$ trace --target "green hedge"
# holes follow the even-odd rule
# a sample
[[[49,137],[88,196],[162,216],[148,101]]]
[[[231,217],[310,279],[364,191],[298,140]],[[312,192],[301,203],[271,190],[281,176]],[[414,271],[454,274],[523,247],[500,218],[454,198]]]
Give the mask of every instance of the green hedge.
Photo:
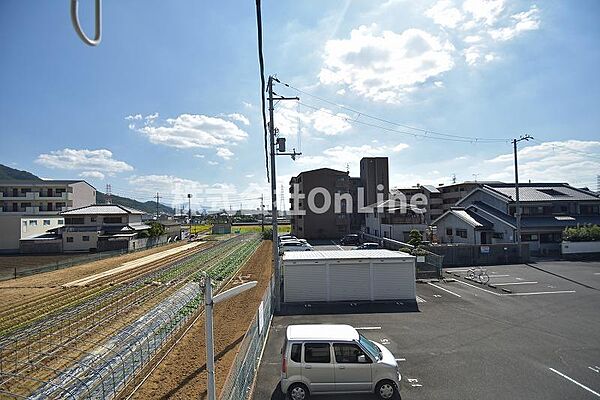
[[[570,228],[566,228],[563,233],[563,240],[568,241],[576,242],[591,241],[596,241],[600,240],[600,226],[596,225],[589,225],[587,226],[581,226]]]

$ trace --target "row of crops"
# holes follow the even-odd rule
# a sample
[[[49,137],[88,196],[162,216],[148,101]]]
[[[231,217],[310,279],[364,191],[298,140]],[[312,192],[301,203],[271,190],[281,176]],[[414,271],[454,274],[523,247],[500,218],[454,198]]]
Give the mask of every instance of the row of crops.
[[[198,278],[206,272],[214,279],[217,287],[221,286],[242,267],[255,251],[261,242],[257,234],[226,242],[216,248],[204,251],[169,270],[163,271],[154,279],[164,283],[173,283],[184,278],[187,283],[181,282],[183,286],[129,325],[104,342],[97,344],[96,348],[89,350],[88,355],[77,360],[60,374],[37,390],[32,397],[36,398],[61,397],[72,394],[76,397],[113,398],[142,370],[173,336],[182,330],[186,324],[202,307],[203,297]]]

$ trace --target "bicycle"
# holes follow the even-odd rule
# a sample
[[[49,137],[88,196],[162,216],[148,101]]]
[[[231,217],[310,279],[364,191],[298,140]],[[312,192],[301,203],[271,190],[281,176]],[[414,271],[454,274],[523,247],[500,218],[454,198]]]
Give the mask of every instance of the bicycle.
[[[487,270],[482,267],[473,267],[468,270],[466,278],[483,284],[487,284],[488,283],[490,278],[486,271]]]

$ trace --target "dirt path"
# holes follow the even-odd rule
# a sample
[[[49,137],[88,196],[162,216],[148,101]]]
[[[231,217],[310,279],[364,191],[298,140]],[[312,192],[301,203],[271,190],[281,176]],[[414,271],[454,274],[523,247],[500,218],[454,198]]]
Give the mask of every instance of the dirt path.
[[[27,301],[30,297],[42,294],[47,294],[62,290],[60,286],[66,283],[115,268],[124,263],[130,261],[146,256],[174,248],[184,244],[187,242],[181,241],[176,243],[161,246],[151,249],[109,258],[54,271],[34,275],[0,282],[0,307],[9,304],[14,306],[23,301]]]
[[[271,262],[271,243],[265,240],[238,274],[259,282],[255,288],[215,306],[214,317],[215,355],[216,360],[215,371],[217,394],[223,385],[245,333],[256,314],[260,302],[269,283],[272,271]],[[200,318],[173,350],[162,362],[135,394],[133,399],[206,399],[206,365],[204,319]]]

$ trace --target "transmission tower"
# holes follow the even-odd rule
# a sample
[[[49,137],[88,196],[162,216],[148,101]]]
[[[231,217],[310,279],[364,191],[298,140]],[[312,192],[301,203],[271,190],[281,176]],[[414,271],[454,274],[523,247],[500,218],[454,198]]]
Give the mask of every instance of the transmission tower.
[[[112,194],[111,190],[112,190],[111,184],[106,184],[106,204],[112,204],[112,200],[111,198]]]

